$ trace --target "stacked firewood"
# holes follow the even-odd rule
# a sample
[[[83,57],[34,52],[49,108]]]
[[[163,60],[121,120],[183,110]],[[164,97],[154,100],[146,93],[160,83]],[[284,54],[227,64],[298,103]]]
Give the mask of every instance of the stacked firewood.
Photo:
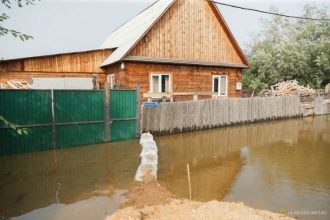
[[[0,83],[0,89],[32,89],[32,88],[31,84],[25,81],[12,80],[2,83]]]
[[[272,89],[266,90],[264,90],[262,94],[265,96],[285,96],[298,95],[306,96],[310,95],[315,94],[315,90],[309,87],[310,86],[307,87],[299,85],[297,81],[295,80],[289,80],[291,81],[287,81],[281,82],[270,87]]]

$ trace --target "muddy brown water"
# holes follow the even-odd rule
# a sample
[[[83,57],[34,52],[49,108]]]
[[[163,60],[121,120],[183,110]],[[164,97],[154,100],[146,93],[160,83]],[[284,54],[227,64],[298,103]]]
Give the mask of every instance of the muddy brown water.
[[[159,150],[159,165],[158,176],[159,182],[179,197],[189,198],[186,168],[186,164],[190,163],[192,186],[192,198],[198,201],[208,201],[212,200],[242,202],[252,207],[277,212],[283,212],[305,219],[330,219],[330,116],[312,117],[236,126],[160,137],[155,137]],[[102,219],[116,210],[125,198],[124,194],[133,184],[134,175],[139,164],[140,147],[137,140],[81,147],[60,150],[0,157],[0,219],[90,219]]]

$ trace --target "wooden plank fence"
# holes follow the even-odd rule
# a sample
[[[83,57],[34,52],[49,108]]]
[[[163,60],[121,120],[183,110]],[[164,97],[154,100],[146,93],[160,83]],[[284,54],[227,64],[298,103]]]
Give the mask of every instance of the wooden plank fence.
[[[266,97],[244,98],[215,99],[207,100],[167,103],[163,103],[158,107],[143,107],[142,114],[142,131],[145,132],[149,131],[156,135],[161,134],[178,133],[188,131],[198,130],[225,126],[233,124],[248,123],[259,121],[287,118],[301,116],[302,112],[300,108],[300,99],[296,96],[287,96],[283,97]]]

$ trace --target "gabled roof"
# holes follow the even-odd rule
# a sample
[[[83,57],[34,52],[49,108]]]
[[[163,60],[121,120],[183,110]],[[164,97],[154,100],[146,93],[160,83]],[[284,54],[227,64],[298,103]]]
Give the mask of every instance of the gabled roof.
[[[243,63],[247,65],[248,68],[249,64],[249,63],[246,57],[240,47],[234,36],[231,31],[224,18],[220,12],[215,2],[211,1],[208,1],[209,4],[211,8],[216,15],[220,23],[223,23],[224,27],[225,25],[225,30],[228,34],[231,41],[235,47],[237,51],[238,55],[239,55],[243,62]]]
[[[120,27],[111,34],[105,42],[101,45],[100,49],[116,49],[101,65],[101,67],[112,64],[119,61],[127,55],[131,48],[133,48],[138,42],[158,20],[167,10],[174,2],[176,0],[159,0],[153,4],[139,14],[135,17]]]
[[[102,67],[115,63],[124,59],[127,55],[134,47],[147,33],[153,26],[172,5],[176,0],[158,0],[135,17],[123,25],[113,32],[101,46],[100,49],[115,49],[113,53],[101,64],[101,68]],[[230,40],[233,44],[239,56],[243,62],[246,66],[242,68],[249,67],[248,61],[237,42],[224,19],[215,3],[209,0],[208,3],[229,36]]]

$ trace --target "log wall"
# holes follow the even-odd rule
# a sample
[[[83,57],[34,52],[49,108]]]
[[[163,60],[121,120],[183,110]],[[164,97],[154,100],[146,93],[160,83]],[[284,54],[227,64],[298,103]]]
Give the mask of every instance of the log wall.
[[[150,75],[154,73],[161,73],[170,74],[172,92],[205,92],[212,93],[212,75],[228,75],[228,97],[241,97],[242,93],[236,90],[236,83],[241,82],[242,78],[242,70],[234,68],[208,67],[180,65],[157,64],[139,63],[131,63],[125,63],[125,70],[120,69],[120,65],[116,65],[106,70],[107,74],[114,73],[116,84],[119,84],[121,88],[136,88],[137,83],[140,83],[141,89],[141,98],[143,98],[143,93],[150,93]],[[176,100],[192,100],[192,96],[186,96],[184,97],[176,97]],[[207,99],[212,98],[209,96],[201,97]]]
[[[288,96],[284,97],[267,97],[224,99],[203,100],[190,102],[161,103],[160,107],[143,107],[142,115],[142,131],[145,132],[149,131],[155,134],[180,133],[180,132],[204,129],[225,126],[233,124],[246,123],[258,121],[285,118],[301,116],[300,103],[299,98],[295,96]]]

